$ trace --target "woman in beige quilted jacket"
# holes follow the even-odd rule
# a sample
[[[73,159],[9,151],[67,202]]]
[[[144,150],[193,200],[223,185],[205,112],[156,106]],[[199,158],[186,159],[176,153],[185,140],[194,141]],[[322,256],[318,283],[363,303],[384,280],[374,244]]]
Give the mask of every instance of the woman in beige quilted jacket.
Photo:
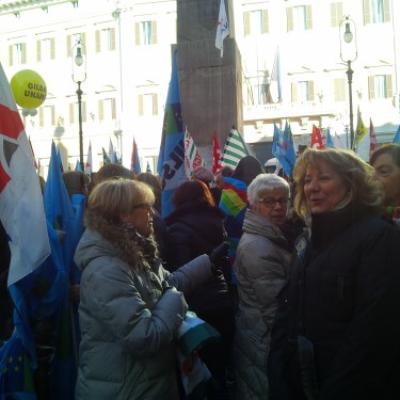
[[[249,400],[268,399],[267,359],[269,347],[271,330],[277,306],[277,296],[287,281],[287,272],[291,257],[288,244],[280,228],[286,219],[289,195],[289,185],[285,180],[273,174],[260,174],[250,184],[247,191],[250,207],[246,213],[243,226],[243,234],[240,240],[235,261],[234,268],[237,278],[239,301],[236,319],[236,330],[234,346],[234,357],[236,376],[236,400]]]

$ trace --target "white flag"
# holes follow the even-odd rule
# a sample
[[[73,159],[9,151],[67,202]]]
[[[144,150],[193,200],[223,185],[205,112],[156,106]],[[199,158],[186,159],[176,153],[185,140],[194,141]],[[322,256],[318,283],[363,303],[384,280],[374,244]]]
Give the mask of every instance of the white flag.
[[[184,147],[185,169],[187,177],[191,177],[195,169],[202,166],[202,160],[199,152],[194,142],[193,138],[190,134],[186,128],[184,139]]]
[[[229,29],[224,0],[220,0],[220,5],[218,21],[217,29],[216,33],[215,44],[216,48],[220,50],[220,55],[222,59],[223,56],[223,42],[225,38],[230,34]]]
[[[43,199],[39,183],[39,179],[35,171],[32,151],[6,77],[0,63],[0,218],[6,232],[10,239],[9,244],[11,255],[8,283],[10,285],[27,276],[43,263],[50,253],[50,249],[44,211]]]
[[[229,134],[225,144],[224,149],[222,160],[222,166],[229,166],[234,169],[235,169],[241,159],[250,154],[245,143],[241,135],[236,129],[232,129]]]
[[[84,166],[84,172],[89,175],[92,174],[93,170],[93,165],[92,152],[92,148],[90,140],[89,143],[88,151],[87,155],[86,162]]]

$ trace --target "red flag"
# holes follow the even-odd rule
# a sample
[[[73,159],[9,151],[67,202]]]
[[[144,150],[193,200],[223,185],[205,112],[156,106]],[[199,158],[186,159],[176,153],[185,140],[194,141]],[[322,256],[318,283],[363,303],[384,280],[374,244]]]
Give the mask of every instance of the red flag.
[[[216,133],[214,130],[212,138],[213,154],[213,158],[212,173],[215,175],[221,168],[222,170],[221,157],[221,152],[218,138]]]
[[[43,200],[39,183],[39,179],[34,168],[33,154],[13,97],[8,82],[0,63],[0,218],[10,240],[11,259],[8,280],[8,284],[10,285],[28,275],[43,263],[50,252],[47,230],[44,213]],[[29,221],[29,229],[26,228]]]
[[[377,146],[377,140],[375,130],[372,121],[371,117],[370,120],[370,125],[369,129],[370,141],[370,155],[376,150]]]
[[[325,147],[321,132],[321,129],[316,127],[317,126],[313,125],[311,139],[311,147],[313,148],[320,149],[324,149]]]

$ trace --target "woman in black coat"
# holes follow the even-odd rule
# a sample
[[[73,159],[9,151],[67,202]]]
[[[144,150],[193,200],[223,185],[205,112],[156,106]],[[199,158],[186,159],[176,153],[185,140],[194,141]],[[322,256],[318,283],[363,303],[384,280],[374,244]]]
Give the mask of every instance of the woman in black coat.
[[[298,240],[296,246],[297,258],[292,268],[290,280],[286,291],[280,295],[282,303],[277,315],[273,332],[268,367],[270,383],[270,400],[356,400],[388,400],[400,398],[398,379],[400,372],[400,321],[397,316],[400,306],[400,232],[379,217],[382,193],[373,178],[373,169],[349,151],[331,149],[322,151],[310,149],[305,151],[297,163],[294,173],[296,184],[295,209],[310,222],[310,231]]]
[[[173,198],[175,210],[166,220],[168,232],[168,249],[169,253],[167,266],[171,271],[184,264],[198,254],[210,254],[215,247],[225,240],[224,215],[215,205],[212,195],[206,184],[197,180],[193,180],[183,183],[176,191]],[[210,280],[186,297],[190,310],[194,311],[201,318],[213,326],[221,333],[223,343],[218,343],[207,346],[201,355],[219,385],[219,390],[224,391],[226,367],[229,361],[230,349],[233,337],[234,323],[233,310],[227,285],[223,273],[219,272]],[[211,393],[208,398],[214,398]],[[224,269],[223,265],[216,266]]]

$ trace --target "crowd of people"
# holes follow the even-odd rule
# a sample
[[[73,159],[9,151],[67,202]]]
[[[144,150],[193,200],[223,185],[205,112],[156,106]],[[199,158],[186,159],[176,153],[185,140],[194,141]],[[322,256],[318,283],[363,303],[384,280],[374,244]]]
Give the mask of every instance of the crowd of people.
[[[64,180],[70,196],[81,195],[86,203],[81,238],[74,256],[75,276],[71,281],[71,301],[78,305],[80,334],[78,370],[75,391],[75,399],[132,399],[176,400],[185,398],[176,357],[178,331],[189,309],[219,332],[220,338],[199,348],[198,353],[212,375],[202,399],[268,400],[388,400],[400,398],[398,379],[400,371],[400,323],[396,317],[400,303],[400,145],[382,145],[372,156],[367,164],[350,151],[339,149],[306,149],[298,158],[291,178],[266,172],[252,155],[242,159],[235,170],[226,167],[215,176],[203,166],[177,188],[172,199],[174,210],[166,219],[161,217],[161,180],[150,173],[136,174],[120,165],[106,164],[89,181],[82,172],[64,173]],[[1,228],[0,340],[6,340],[12,331],[12,307],[6,288],[7,270],[10,256],[5,232]],[[43,389],[38,396],[39,400],[50,398]],[[36,377],[36,385],[44,384]]]

